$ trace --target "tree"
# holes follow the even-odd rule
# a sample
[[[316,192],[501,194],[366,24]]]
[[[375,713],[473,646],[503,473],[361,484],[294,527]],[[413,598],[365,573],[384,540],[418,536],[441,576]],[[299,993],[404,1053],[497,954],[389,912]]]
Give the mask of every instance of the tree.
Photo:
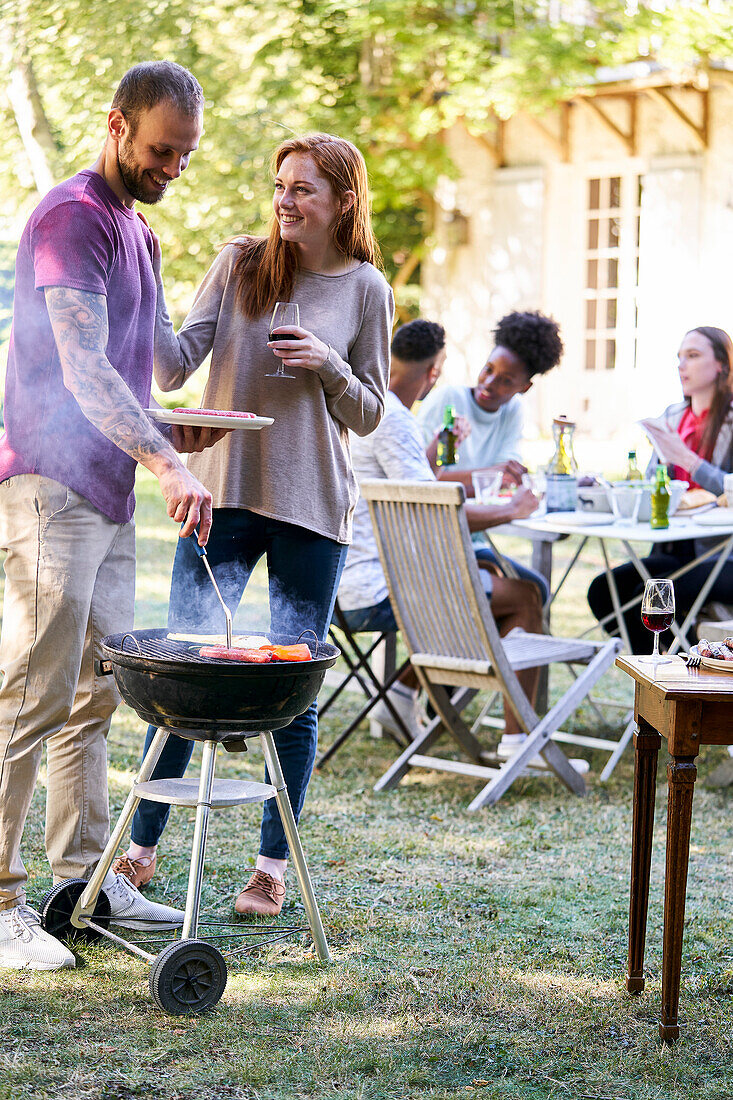
[[[518,110],[542,111],[592,78],[601,65],[617,65],[644,56],[675,65],[733,53],[733,13],[724,2],[661,5],[657,0],[607,0],[559,5],[548,0],[358,0],[347,7],[342,0],[202,0],[194,12],[189,0],[142,0],[136,5],[110,5],[107,0],[5,0],[3,49],[0,53],[0,81],[9,93],[0,99],[0,114],[8,140],[0,178],[6,238],[17,232],[19,215],[27,216],[44,185],[40,160],[57,179],[94,161],[104,133],[104,116],[122,71],[141,59],[170,57],[189,67],[200,79],[207,97],[204,138],[190,168],[151,217],[164,242],[167,280],[174,308],[187,305],[218,244],[236,232],[263,232],[269,213],[268,155],[292,131],[322,129],[351,138],[365,153],[373,186],[375,225],[389,274],[406,303],[432,226],[433,192],[441,175],[456,175],[443,136],[458,120],[474,133],[483,133]],[[18,72],[26,74],[23,96],[17,97]]]

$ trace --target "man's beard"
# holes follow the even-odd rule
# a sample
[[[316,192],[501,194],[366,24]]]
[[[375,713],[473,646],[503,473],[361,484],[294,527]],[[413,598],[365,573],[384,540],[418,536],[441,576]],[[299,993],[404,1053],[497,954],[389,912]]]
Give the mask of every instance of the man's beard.
[[[130,148],[122,149],[118,146],[117,158],[118,168],[123,183],[127,191],[134,200],[150,205],[158,203],[162,199],[165,192],[145,188],[144,176],[145,170],[138,165]]]

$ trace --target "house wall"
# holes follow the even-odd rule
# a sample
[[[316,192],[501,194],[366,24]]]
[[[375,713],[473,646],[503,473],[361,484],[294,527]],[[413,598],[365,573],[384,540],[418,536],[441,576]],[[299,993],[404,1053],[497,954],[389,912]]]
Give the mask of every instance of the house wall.
[[[713,324],[733,332],[733,290],[730,272],[733,249],[733,84],[713,88],[710,97],[710,138],[708,150],[666,105],[643,95],[637,109],[638,156],[630,158],[625,145],[586,104],[572,104],[570,112],[571,162],[563,163],[555,146],[523,115],[505,125],[506,167],[497,168],[490,146],[457,126],[449,135],[449,148],[462,176],[441,186],[437,195],[439,215],[434,246],[423,268],[422,316],[440,320],[448,331],[449,355],[444,374],[449,381],[472,382],[492,347],[491,328],[508,309],[542,309],[560,322],[566,351],[560,368],[537,382],[525,399],[528,434],[547,435],[552,417],[562,412],[578,419],[579,433],[616,441],[625,450],[643,438],[635,423],[643,415],[653,414],[680,396],[675,355],[682,334],[694,325]],[[616,365],[612,371],[585,369],[585,293],[588,178],[595,176],[643,177],[640,225],[636,332],[632,298],[618,321]],[[629,125],[627,101],[603,99],[604,110],[624,131]],[[693,118],[700,118],[701,97],[693,91],[672,92],[674,100]],[[559,111],[541,121],[559,136]],[[467,220],[457,219],[464,237],[455,234],[456,212]]]

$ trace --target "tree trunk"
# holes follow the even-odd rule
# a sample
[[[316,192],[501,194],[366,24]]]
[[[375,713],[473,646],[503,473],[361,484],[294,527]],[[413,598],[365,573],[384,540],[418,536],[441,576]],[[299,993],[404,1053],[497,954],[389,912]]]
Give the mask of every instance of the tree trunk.
[[[16,53],[13,58],[7,90],[8,96],[28,160],[36,188],[42,197],[56,182],[54,168],[58,153],[48,120],[45,113],[34,74],[31,60]]]

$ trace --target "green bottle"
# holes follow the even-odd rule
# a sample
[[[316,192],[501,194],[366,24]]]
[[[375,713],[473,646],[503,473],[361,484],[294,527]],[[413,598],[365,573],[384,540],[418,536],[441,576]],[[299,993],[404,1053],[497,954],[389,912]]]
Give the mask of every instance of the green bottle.
[[[633,450],[628,452],[628,465],[625,480],[629,481],[638,480],[643,480],[643,475],[638,465],[636,451]]]
[[[650,521],[652,529],[665,529],[669,527],[669,503],[670,499],[668,474],[666,466],[660,463],[656,468],[654,485],[651,497],[651,517]]]
[[[450,405],[445,407],[443,426],[438,437],[436,463],[437,467],[447,467],[455,464],[459,458],[456,446],[455,421],[455,407]]]

